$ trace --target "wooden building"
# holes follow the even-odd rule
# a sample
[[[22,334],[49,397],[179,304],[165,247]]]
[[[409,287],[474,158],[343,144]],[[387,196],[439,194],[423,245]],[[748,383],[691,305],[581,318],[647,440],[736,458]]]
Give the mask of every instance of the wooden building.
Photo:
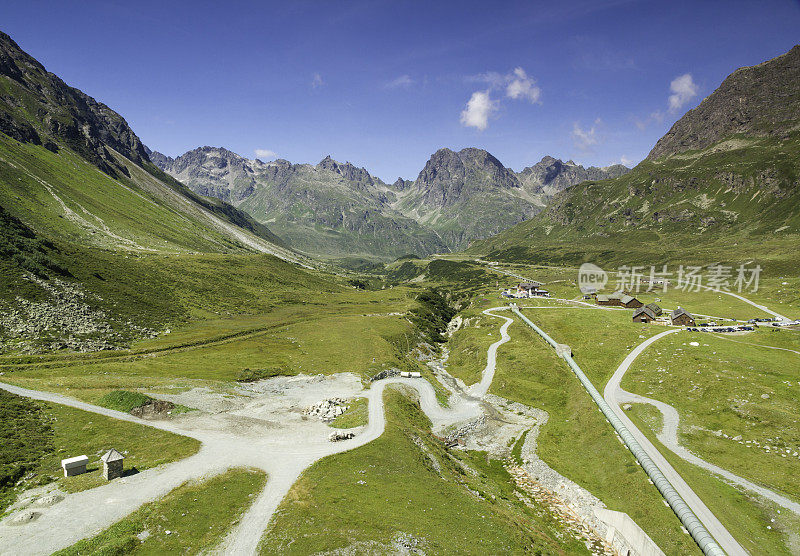
[[[650,309],[656,317],[661,316],[663,312],[662,308],[658,305],[655,303],[651,303],[646,305],[646,307]]]
[[[650,323],[656,319],[656,316],[650,308],[646,307],[639,307],[634,310],[632,318],[634,322]]]
[[[676,310],[672,311],[671,318],[672,324],[680,326],[695,326],[695,321],[693,316],[684,309],[682,307],[678,307]]]
[[[620,306],[628,308],[641,308],[643,305],[643,303],[634,297],[627,295],[622,295],[619,301]]]

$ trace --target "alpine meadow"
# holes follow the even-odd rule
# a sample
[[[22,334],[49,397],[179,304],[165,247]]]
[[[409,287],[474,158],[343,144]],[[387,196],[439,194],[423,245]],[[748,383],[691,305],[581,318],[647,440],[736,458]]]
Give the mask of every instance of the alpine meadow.
[[[798,3],[618,2],[383,3],[371,2],[109,4],[92,0],[79,5],[46,1],[0,7],[0,555],[255,554],[332,555],[800,555],[800,9]]]

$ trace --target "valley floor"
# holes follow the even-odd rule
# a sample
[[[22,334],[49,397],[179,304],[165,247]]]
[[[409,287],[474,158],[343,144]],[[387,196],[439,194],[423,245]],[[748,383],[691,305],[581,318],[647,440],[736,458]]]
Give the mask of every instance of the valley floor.
[[[474,288],[448,332],[444,359],[420,350],[410,324],[415,306],[400,289],[366,293],[360,301],[329,293],[327,305],[278,309],[268,314],[196,322],[122,353],[4,358],[3,388],[13,393],[194,439],[202,444],[198,452],[177,462],[146,469],[104,485],[68,494],[64,480],[32,491],[18,501],[0,524],[0,554],[44,554],[65,548],[125,520],[140,507],[183,487],[239,468],[256,469],[268,475],[264,489],[231,507],[232,520],[214,544],[214,550],[231,554],[413,548],[432,553],[473,552],[517,552],[533,546],[550,553],[611,552],[630,546],[604,509],[627,513],[644,536],[669,553],[695,553],[696,547],[642,473],[565,366],[544,343],[495,304],[496,289]],[[716,430],[706,413],[706,397],[689,404],[675,403],[681,427],[666,413],[665,427],[674,432],[652,441],[691,462],[713,461],[703,472],[725,469],[733,476],[759,483],[760,492],[731,495],[722,485],[713,492],[697,485],[697,471],[682,460],[668,459],[737,540],[750,551],[757,547],[744,537],[771,523],[758,542],[775,553],[793,552],[798,490],[782,457],[758,464],[764,472],[756,478],[732,463],[733,446],[723,453],[701,431]],[[595,386],[616,392],[627,368],[650,389],[625,399],[606,396],[613,405],[645,401],[658,387],[662,369],[639,368],[643,350],[631,350],[664,328],[630,323],[629,311],[591,308],[576,298],[574,283],[563,270],[523,269],[547,283],[557,299],[531,301],[530,317],[562,343],[569,343]],[[705,334],[702,339],[734,347],[737,360],[723,359],[723,365],[745,366],[754,348],[766,353],[758,364],[774,369],[799,351],[791,329],[774,333],[760,330],[737,340]],[[302,410],[330,398],[366,399],[367,424],[342,430],[355,436],[334,443],[327,438],[335,429]],[[163,420],[144,420],[97,405],[111,391],[123,388],[194,410]],[[629,411],[633,422],[647,437],[658,423],[637,406]],[[730,310],[729,301],[702,295],[697,298],[711,316]],[[779,384],[793,378],[790,372],[776,381],[762,404],[784,403]],[[781,451],[795,439],[796,430],[787,423],[781,431]],[[669,372],[679,376],[698,362],[682,361]],[[751,366],[748,375],[756,385],[767,379]],[[401,371],[422,372],[422,379],[391,376]],[[124,434],[115,447],[137,451]],[[783,507],[783,514],[759,501],[766,491],[769,502]],[[471,510],[453,514],[447,499]],[[796,422],[796,412],[781,405],[779,410]],[[719,397],[723,404],[735,402],[723,388]],[[384,460],[380,454],[405,454],[398,461]],[[371,377],[388,369],[390,377],[370,382]],[[680,331],[668,336],[688,340],[690,332]],[[668,350],[679,355],[687,348],[672,344]],[[455,536],[454,523],[471,524]],[[764,436],[776,426],[765,424],[758,430]],[[369,517],[358,512],[369,506]]]

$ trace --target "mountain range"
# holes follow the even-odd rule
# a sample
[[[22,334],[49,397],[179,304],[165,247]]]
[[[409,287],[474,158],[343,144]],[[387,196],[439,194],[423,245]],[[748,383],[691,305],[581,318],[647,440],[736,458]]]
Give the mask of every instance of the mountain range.
[[[0,178],[4,186],[0,190],[0,205],[10,218],[20,219],[34,234],[102,249],[139,252],[246,251],[268,252],[293,261],[301,259],[266,227],[227,203],[196,194],[152,164],[141,141],[121,116],[108,107],[62,81],[25,52],[6,34],[0,32]]]
[[[317,164],[296,164],[280,159],[268,162],[243,157],[224,148],[207,146],[195,149],[175,158],[147,149],[148,157],[161,169],[200,195],[214,197],[232,204],[268,227],[293,247],[317,257],[361,256],[387,259],[409,254],[424,255],[463,249],[473,240],[491,236],[538,213],[553,194],[581,181],[616,177],[628,171],[623,165],[585,168],[571,161],[565,163],[550,156],[518,173],[507,168],[494,156],[482,149],[467,148],[457,152],[443,148],[433,154],[415,180],[398,179],[390,184],[349,162],[339,162],[328,156]]]
[[[585,261],[628,264],[657,264],[672,261],[711,264],[723,259],[733,263],[757,260],[781,273],[795,267],[800,261],[796,247],[800,242],[800,44],[785,54],[756,66],[739,68],[695,108],[681,117],[653,148],[648,157],[629,173],[613,179],[586,181],[554,195],[546,209],[533,218],[471,247],[471,252],[498,259],[574,264]]]

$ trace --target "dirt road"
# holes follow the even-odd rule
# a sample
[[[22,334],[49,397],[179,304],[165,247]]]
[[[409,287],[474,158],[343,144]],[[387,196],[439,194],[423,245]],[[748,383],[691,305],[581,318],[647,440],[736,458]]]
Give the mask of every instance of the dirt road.
[[[0,383],[0,388],[19,395],[67,406],[196,438],[202,442],[201,450],[195,455],[175,463],[142,472],[87,491],[68,495],[62,502],[41,510],[39,518],[24,525],[10,525],[8,518],[0,524],[0,554],[8,556],[49,554],[98,533],[144,504],[159,498],[189,479],[213,476],[233,467],[253,467],[264,470],[269,476],[266,487],[216,551],[225,554],[254,554],[273,513],[305,468],[321,458],[359,447],[379,437],[385,429],[383,393],[387,385],[402,384],[419,392],[421,407],[437,429],[479,416],[482,410],[480,400],[488,390],[494,375],[497,348],[510,339],[507,330],[513,319],[493,314],[508,307],[497,307],[483,313],[504,319],[500,339],[489,347],[482,379],[465,396],[452,395],[449,408],[440,407],[432,384],[420,379],[393,378],[372,383],[370,390],[363,390],[359,379],[353,375],[339,375],[332,377],[290,377],[266,382],[268,390],[247,392],[248,397],[227,410],[203,412],[199,415],[188,415],[170,422],[146,421],[128,414],[96,406],[58,394],[34,391]],[[317,420],[303,419],[299,410],[321,399],[335,396],[348,397],[365,396],[369,403],[369,423],[352,439],[334,443],[327,441],[330,428]]]

